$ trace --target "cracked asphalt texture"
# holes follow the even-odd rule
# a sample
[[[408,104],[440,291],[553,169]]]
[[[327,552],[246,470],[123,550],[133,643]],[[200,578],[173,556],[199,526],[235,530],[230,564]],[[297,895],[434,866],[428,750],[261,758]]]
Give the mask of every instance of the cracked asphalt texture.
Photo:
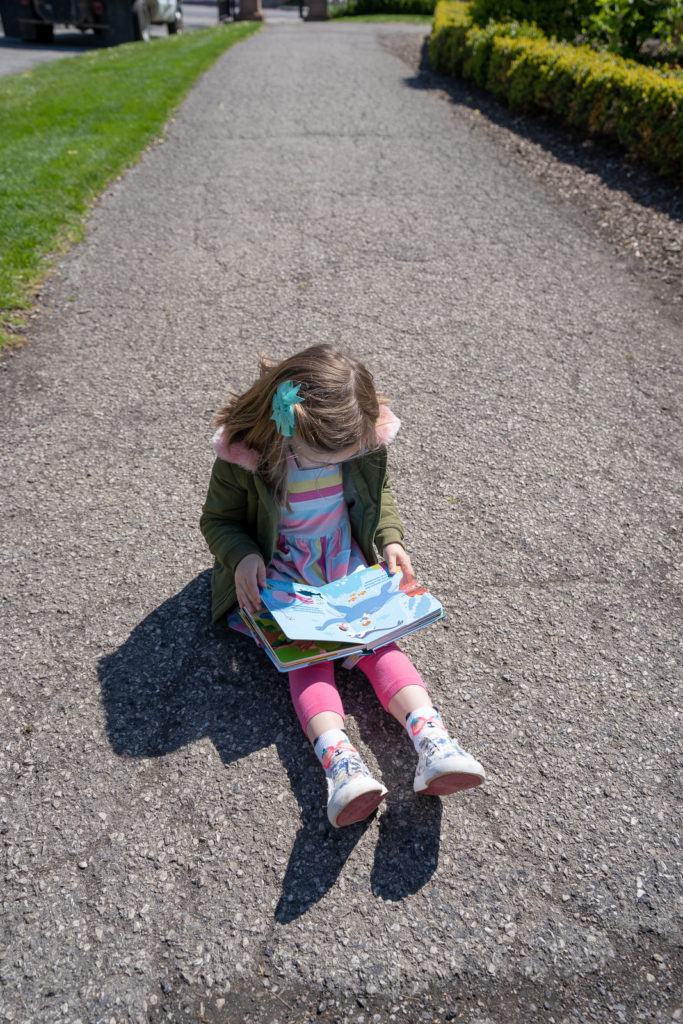
[[[672,306],[438,94],[419,87],[382,41],[388,33],[425,31],[421,26],[304,23],[281,19],[227,53],[197,85],[157,146],[109,189],[93,212],[86,241],[70,251],[44,289],[30,344],[2,362],[3,555],[0,827],[3,855],[0,1021],[76,1024],[179,1021],[345,1022],[448,1020],[495,1022],[669,1021],[681,1019],[679,804],[681,333]],[[416,570],[447,607],[444,622],[405,640],[449,725],[487,767],[486,785],[443,801],[413,795],[414,751],[356,673],[339,673],[352,735],[390,790],[384,809],[367,823],[336,832],[327,825],[323,776],[290,708],[286,682],[247,640],[212,631],[208,617],[209,556],[197,526],[212,460],[210,416],[228,392],[251,383],[259,349],[279,357],[317,340],[339,344],[367,361],[404,424],[391,449],[392,475]]]

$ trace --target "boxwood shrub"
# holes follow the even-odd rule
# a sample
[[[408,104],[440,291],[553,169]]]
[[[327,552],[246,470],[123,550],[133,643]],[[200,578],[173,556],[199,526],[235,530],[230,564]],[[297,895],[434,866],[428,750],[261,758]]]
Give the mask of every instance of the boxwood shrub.
[[[554,37],[572,42],[583,41],[596,49],[603,49],[650,64],[655,62],[653,57],[674,62],[682,57],[681,32],[683,25],[683,0],[472,0],[472,21],[483,27],[490,21],[525,20],[534,22],[548,37]]]
[[[547,36],[554,36],[561,39],[573,40],[581,30],[583,23],[595,5],[594,0],[473,0],[471,7],[472,21],[482,27],[490,21],[503,22],[509,19],[519,21],[524,20],[535,23]]]
[[[329,6],[332,17],[380,14],[425,15],[430,16],[434,13],[436,0],[349,0],[339,6]]]
[[[646,67],[612,54],[598,53],[589,48],[546,39],[535,25],[515,22],[501,24],[489,23],[484,29],[471,23],[469,4],[446,0],[440,0],[435,10],[430,46],[430,57],[435,70],[473,80],[516,109],[531,112],[543,111],[559,116],[569,125],[612,138],[652,162],[664,173],[683,178],[683,73]]]

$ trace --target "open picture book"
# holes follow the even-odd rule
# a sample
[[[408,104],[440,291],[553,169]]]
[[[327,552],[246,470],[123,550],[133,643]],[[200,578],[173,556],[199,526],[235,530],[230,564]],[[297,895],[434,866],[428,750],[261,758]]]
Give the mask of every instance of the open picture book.
[[[239,616],[280,671],[287,671],[317,662],[340,658],[350,659],[349,664],[354,664],[359,657],[440,619],[444,615],[442,605],[412,577],[397,571],[393,576],[381,565],[361,569],[337,581],[318,587],[291,582],[269,581],[261,592],[262,610],[254,615],[242,609]]]

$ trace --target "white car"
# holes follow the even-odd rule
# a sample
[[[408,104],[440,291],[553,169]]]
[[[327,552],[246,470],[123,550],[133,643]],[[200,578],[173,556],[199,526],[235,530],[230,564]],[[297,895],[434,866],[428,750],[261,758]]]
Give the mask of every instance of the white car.
[[[169,34],[174,34],[182,31],[183,19],[182,0],[136,0],[132,9],[135,13],[137,24],[137,32],[136,37],[145,41],[149,41],[149,29],[151,24],[167,24]]]

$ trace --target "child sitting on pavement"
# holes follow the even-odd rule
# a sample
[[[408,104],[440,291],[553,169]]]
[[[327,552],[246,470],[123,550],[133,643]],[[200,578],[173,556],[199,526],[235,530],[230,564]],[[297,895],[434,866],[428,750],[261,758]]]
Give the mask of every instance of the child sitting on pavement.
[[[200,526],[215,560],[212,578],[212,617],[217,622],[236,605],[255,614],[261,606],[259,591],[271,579],[320,585],[336,580],[365,565],[374,564],[379,550],[392,574],[398,569],[412,575],[411,561],[403,545],[404,534],[387,477],[387,445],[398,432],[399,421],[377,395],[372,376],[363,364],[330,346],[317,344],[271,366],[262,360],[260,377],[243,395],[234,395],[216,417],[215,460]],[[369,680],[383,707],[406,729],[419,757],[413,785],[417,793],[442,796],[477,786],[486,778],[481,764],[450,737],[417,669],[394,642],[360,658],[358,666]],[[334,678],[334,662],[326,661],[289,672],[290,691],[296,714],[324,769],[328,786],[328,819],[338,828],[364,819],[378,807],[388,791],[370,772],[344,730],[344,709]]]

